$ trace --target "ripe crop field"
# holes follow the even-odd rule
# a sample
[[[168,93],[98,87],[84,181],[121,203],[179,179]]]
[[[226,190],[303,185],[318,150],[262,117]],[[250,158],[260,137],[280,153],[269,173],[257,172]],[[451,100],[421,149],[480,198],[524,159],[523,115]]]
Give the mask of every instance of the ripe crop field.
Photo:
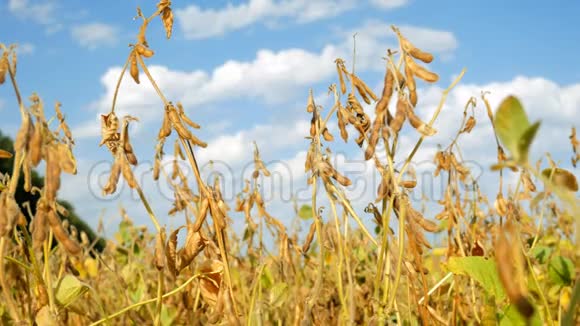
[[[580,325],[578,272],[580,215],[577,174],[547,153],[538,158],[531,151],[543,121],[530,121],[526,105],[515,92],[492,106],[484,89],[475,97],[465,98],[463,113],[445,111],[447,98],[463,81],[465,69],[446,85],[432,67],[435,55],[421,48],[397,25],[388,26],[397,46],[375,55],[383,63],[381,91],[376,93],[357,71],[357,37],[353,37],[351,57],[334,58],[334,81],[328,88],[331,106],[319,105],[313,89],[303,95],[303,114],[310,122],[309,131],[303,135],[305,158],[301,163],[310,194],[308,199],[282,217],[272,212],[262,190],[263,183],[274,176],[260,151],[261,139],[248,148],[254,160],[244,188],[231,200],[226,199],[220,177],[208,181],[199,164],[199,151],[216,145],[199,137],[198,114],[176,99],[158,81],[147,61],[165,50],[158,36],[148,35],[149,26],[160,26],[171,43],[174,17],[170,0],[160,0],[150,13],[137,9],[138,29],[120,71],[108,113],[100,115],[100,142],[93,147],[108,150],[111,167],[100,190],[106,197],[116,193],[121,184],[129,187],[139,198],[137,205],[149,217],[152,228],[138,226],[123,208],[117,230],[98,248],[98,240],[69,222],[71,212],[58,200],[64,176],[78,173],[74,134],[61,104],[47,106],[40,95],[21,92],[27,81],[18,77],[19,47],[0,43],[0,88],[10,89],[15,110],[3,109],[2,114],[22,117],[11,148],[0,149],[0,161],[10,162],[10,171],[0,175],[0,325],[388,325]],[[174,199],[170,212],[156,211],[141,177],[134,172],[142,157],[134,145],[133,126],[139,123],[140,112],[121,113],[117,100],[125,95],[121,82],[151,87],[158,98],[150,105],[163,112],[156,128],[156,143],[150,143],[153,181],[170,185]],[[373,199],[361,206],[348,192],[354,181],[336,165],[334,148],[338,142],[357,150],[381,181],[371,190]],[[413,198],[424,198],[412,161],[424,152],[424,142],[444,128],[454,130],[452,138],[428,158],[437,168],[429,175],[443,184],[442,196],[432,213]],[[485,167],[485,172],[499,177],[492,196],[484,193],[459,144],[480,124],[494,133],[483,142],[495,149],[494,165]],[[419,84],[440,86],[438,106],[430,113],[421,110],[422,100],[434,94],[422,94]],[[574,168],[580,159],[580,144],[574,127],[566,126],[570,138],[553,140],[566,143]],[[463,114],[459,125],[437,125],[444,114]],[[34,207],[15,196],[20,188],[39,197]],[[412,133],[411,147],[401,149],[404,127]],[[42,186],[32,183],[34,168],[45,177]],[[180,223],[178,227],[166,226],[169,214]],[[243,220],[243,230],[233,230],[233,220]],[[476,118],[475,112],[482,111],[485,119]],[[173,154],[169,165],[165,165],[168,153]]]

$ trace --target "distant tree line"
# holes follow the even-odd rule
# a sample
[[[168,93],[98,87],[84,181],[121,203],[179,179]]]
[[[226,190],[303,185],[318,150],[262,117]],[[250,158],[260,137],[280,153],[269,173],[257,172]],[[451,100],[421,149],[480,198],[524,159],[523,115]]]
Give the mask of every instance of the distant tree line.
[[[31,212],[34,215],[36,211],[36,205],[40,196],[36,193],[26,192],[24,189],[24,176],[21,174],[19,179],[15,197],[28,221],[30,223],[30,216],[28,216],[28,211],[23,205],[27,202],[29,203]],[[65,218],[69,220],[70,224],[75,226],[79,233],[84,230],[92,244],[94,242],[97,236],[93,229],[77,215],[72,204],[63,200],[58,200],[58,203],[68,210],[69,215]],[[0,173],[12,175],[12,171],[14,163],[14,157],[7,159],[0,159]],[[13,153],[14,149],[13,140],[9,137],[3,135],[0,130],[0,149]],[[42,188],[44,184],[44,178],[40,176],[34,169],[31,174],[32,187]],[[104,248],[106,244],[104,239],[99,238],[94,247],[95,250],[101,252]]]

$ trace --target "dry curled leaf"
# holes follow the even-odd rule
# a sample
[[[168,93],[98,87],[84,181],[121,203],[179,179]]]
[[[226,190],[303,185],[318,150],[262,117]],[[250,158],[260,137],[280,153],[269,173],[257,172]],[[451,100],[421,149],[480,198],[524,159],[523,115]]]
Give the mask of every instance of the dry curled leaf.
[[[470,116],[465,124],[465,126],[463,130],[460,132],[463,132],[470,133],[475,126],[476,125],[476,121],[474,117],[472,116]]]
[[[158,3],[157,7],[161,12],[161,17],[165,31],[166,31],[166,38],[168,39],[171,37],[172,33],[172,29],[174,20],[174,16],[171,7],[170,9],[171,1],[167,0],[162,0]]]
[[[207,260],[198,268],[198,272],[201,274],[200,281],[200,285],[201,295],[205,302],[211,306],[215,306],[222,285],[222,281],[224,269],[222,261],[217,260]]]

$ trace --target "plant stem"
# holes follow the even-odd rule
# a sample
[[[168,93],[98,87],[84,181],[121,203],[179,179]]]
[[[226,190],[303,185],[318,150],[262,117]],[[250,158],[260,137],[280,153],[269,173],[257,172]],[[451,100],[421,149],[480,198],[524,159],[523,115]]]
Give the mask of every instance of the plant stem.
[[[463,77],[466,71],[465,67],[459,75],[446,90],[444,90],[438,106],[433,116],[428,124],[428,127],[432,127],[433,124],[437,118],[441,111],[446,101],[447,97],[450,92],[459,82]],[[399,176],[396,183],[397,185],[406,170],[412,159],[418,150],[423,141],[427,137],[424,135],[422,135],[407,158],[402,168],[399,173]]]
[[[406,205],[407,204],[403,203],[400,208],[399,217],[399,244],[398,242],[399,250],[399,254],[396,272],[395,276],[395,280],[393,286],[392,294],[389,298],[387,306],[387,311],[390,311],[392,305],[396,298],[397,294],[397,290],[399,283],[400,279],[403,260],[404,248],[404,242],[406,211]],[[386,291],[383,296],[383,303],[386,298]]]
[[[156,302],[159,298],[154,298],[142,301],[126,307],[113,314],[99,320],[89,325],[94,326],[101,324],[110,319],[121,315],[128,311],[141,306],[152,303]],[[191,277],[185,282],[181,285],[173,290],[163,295],[162,298],[163,299],[167,298],[181,291],[190,283],[195,279],[203,274],[196,274]]]

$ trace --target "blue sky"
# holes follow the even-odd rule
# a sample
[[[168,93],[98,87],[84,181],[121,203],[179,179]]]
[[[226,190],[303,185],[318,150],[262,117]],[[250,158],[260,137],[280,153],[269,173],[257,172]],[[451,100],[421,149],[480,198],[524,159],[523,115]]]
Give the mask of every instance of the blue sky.
[[[248,1],[173,1],[172,7],[176,16],[172,40],[166,40],[160,22],[155,20],[147,31],[148,40],[156,55],[147,61],[160,84],[173,101],[183,101],[189,116],[204,128],[196,133],[210,145],[198,153],[202,163],[219,157],[236,171],[251,161],[251,141],[257,141],[265,161],[280,160],[288,167],[294,185],[304,186],[302,170],[309,117],[304,111],[308,90],[312,88],[320,104],[327,107],[331,100],[325,95],[328,84],[336,82],[333,61],[338,55],[351,64],[352,34],[357,32],[357,70],[366,82],[380,94],[383,71],[382,55],[397,44],[389,24],[398,25],[413,43],[435,53],[436,59],[430,67],[442,77],[435,86],[420,84],[421,115],[426,119],[438,101],[442,90],[466,66],[467,74],[449,98],[441,119],[435,126],[440,132],[426,143],[418,161],[430,161],[438,143],[447,146],[461,119],[463,104],[472,96],[478,96],[482,90],[490,91],[490,101],[495,105],[507,94],[513,93],[521,98],[532,118],[544,120],[538,140],[533,149],[536,158],[549,149],[568,169],[571,152],[567,137],[571,126],[580,124],[580,71],[577,60],[579,50],[580,28],[577,18],[580,8],[579,1],[521,1],[313,0],[309,1],[252,0]],[[66,177],[60,194],[75,203],[79,212],[93,226],[102,212],[113,228],[118,218],[117,209],[122,202],[140,223],[148,224],[143,210],[125,188],[115,199],[95,198],[91,191],[92,172],[102,167],[98,162],[111,160],[109,153],[99,146],[99,114],[108,112],[113,85],[139,28],[138,21],[132,21],[138,5],[147,14],[153,12],[156,1],[0,0],[0,42],[20,44],[18,79],[23,94],[39,93],[48,108],[59,99],[78,144],[75,151],[80,166],[78,175]],[[142,163],[151,160],[162,107],[143,75],[139,87],[126,78],[118,104],[122,112],[139,117],[141,121],[133,127],[135,148]],[[495,156],[489,123],[485,118],[482,103],[478,103],[478,127],[461,142],[465,156],[487,168]],[[0,130],[13,134],[20,122],[12,89],[6,84],[0,87]],[[159,215],[164,215],[170,202],[157,194],[150,182],[144,184]],[[355,146],[338,144],[332,146],[351,160],[360,160],[362,153]],[[290,204],[274,199],[271,206],[281,219],[288,221]],[[404,155],[419,137],[407,126],[400,156]],[[495,176],[486,171],[485,185],[494,190]],[[165,218],[169,225],[181,224],[181,219]],[[359,201],[363,208],[367,196]]]

